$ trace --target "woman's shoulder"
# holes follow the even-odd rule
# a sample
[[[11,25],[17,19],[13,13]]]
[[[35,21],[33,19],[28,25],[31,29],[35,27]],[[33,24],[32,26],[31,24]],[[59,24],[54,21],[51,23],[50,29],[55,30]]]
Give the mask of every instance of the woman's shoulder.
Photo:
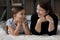
[[[38,14],[37,13],[33,13],[32,16],[38,16]]]
[[[58,20],[58,17],[54,14],[49,14],[54,20]]]
[[[31,17],[32,18],[38,18],[38,14],[37,13],[33,13]]]

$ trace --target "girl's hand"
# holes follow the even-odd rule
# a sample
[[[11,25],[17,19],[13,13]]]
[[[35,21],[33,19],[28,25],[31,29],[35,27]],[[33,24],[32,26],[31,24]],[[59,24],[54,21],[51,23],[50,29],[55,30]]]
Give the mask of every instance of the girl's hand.
[[[22,23],[26,22],[26,17],[25,14],[22,18]]]
[[[22,23],[17,23],[17,27],[21,27],[22,25]]]
[[[22,26],[22,21],[21,20],[17,22],[17,26]]]

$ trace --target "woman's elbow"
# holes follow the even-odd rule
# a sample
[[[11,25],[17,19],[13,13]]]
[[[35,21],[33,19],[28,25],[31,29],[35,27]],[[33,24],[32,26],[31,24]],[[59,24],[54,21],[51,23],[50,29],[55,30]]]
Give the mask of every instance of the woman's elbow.
[[[24,34],[26,35],[30,35],[32,33],[28,32],[26,33]]]

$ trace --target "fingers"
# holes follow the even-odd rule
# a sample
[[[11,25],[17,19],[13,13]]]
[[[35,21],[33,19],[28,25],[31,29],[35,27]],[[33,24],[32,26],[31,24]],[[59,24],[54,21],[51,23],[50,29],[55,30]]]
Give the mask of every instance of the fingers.
[[[50,32],[54,30],[54,27],[49,27],[48,30]]]
[[[46,20],[50,22],[54,20],[53,19],[51,16],[47,15],[46,18]]]

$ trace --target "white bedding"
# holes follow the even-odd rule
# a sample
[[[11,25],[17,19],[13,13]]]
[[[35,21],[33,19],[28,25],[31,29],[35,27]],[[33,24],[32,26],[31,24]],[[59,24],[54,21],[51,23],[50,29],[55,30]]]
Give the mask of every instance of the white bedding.
[[[18,36],[6,35],[4,30],[1,28],[0,29],[0,40],[60,40],[60,25],[58,25],[58,29],[57,33],[59,34],[51,36],[46,35],[42,35],[38,36],[34,35],[20,35]],[[2,23],[0,23],[0,27],[4,26],[6,24]],[[31,16],[28,15],[27,18],[28,16],[28,22],[30,20]],[[30,21],[29,24],[30,26]],[[5,24],[3,25],[1,24]]]
[[[57,33],[59,34],[51,36],[45,35],[39,35],[41,36],[33,35],[20,35],[18,36],[6,35],[4,30],[1,28],[0,29],[0,40],[60,40],[60,25],[58,25],[58,32]]]

